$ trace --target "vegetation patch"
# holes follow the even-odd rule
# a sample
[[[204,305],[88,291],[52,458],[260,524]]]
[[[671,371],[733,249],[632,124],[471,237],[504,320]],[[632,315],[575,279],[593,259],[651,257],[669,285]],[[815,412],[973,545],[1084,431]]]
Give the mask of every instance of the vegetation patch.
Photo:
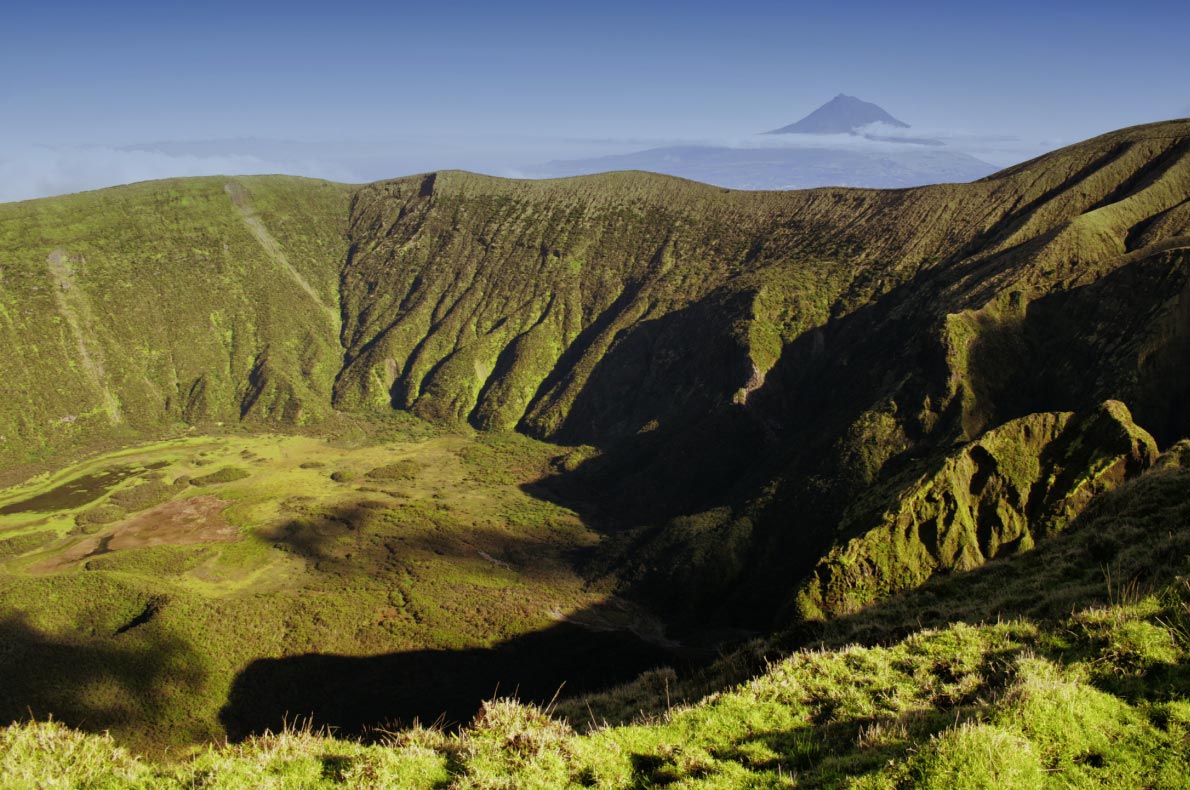
[[[57,536],[53,531],[43,530],[23,534],[11,537],[0,539],[0,558],[6,558],[18,556],[35,550],[52,541]]]
[[[416,461],[405,459],[369,470],[366,474],[367,479],[377,481],[410,481],[416,479],[423,466]]]
[[[102,786],[722,787],[1183,786],[1190,769],[1188,454],[1186,287],[1190,279],[1190,126],[1173,121],[1109,134],[978,181],[907,190],[727,191],[639,172],[525,183],[450,171],[358,187],[291,178],[185,178],[0,207],[0,349],[0,453],[7,488],[0,497],[0,716],[0,783]],[[730,639],[765,634],[700,668]],[[689,627],[674,637],[645,603]]]
[[[126,488],[113,492],[109,498],[109,502],[129,512],[137,512],[155,506],[164,502],[185,489],[190,480],[182,479],[175,480],[172,484],[167,483],[160,479],[144,480],[131,488]],[[225,479],[213,482],[230,482]]]
[[[205,475],[189,478],[189,485],[202,487],[212,485],[230,483],[246,479],[250,477],[250,473],[242,468],[230,466],[226,466],[214,472]]]
[[[10,616],[0,668],[11,681],[0,695],[0,716],[54,718],[70,725],[101,728],[140,750],[183,749],[223,737],[279,729],[298,712],[355,733],[391,720],[464,720],[499,687],[517,687],[547,701],[566,680],[573,689],[606,677],[621,680],[667,655],[624,630],[596,631],[558,622],[560,617],[601,604],[611,590],[580,576],[572,567],[572,555],[598,540],[570,511],[507,485],[472,485],[462,454],[473,438],[430,432],[419,422],[408,436],[389,429],[383,442],[266,434],[191,438],[117,451],[124,464],[155,468],[138,482],[127,480],[90,509],[111,507],[113,519],[77,532],[73,513],[42,527],[44,513],[9,513],[0,522],[0,537],[12,548],[0,567],[0,605]],[[342,672],[343,679],[378,678],[376,690],[330,688],[309,674],[294,684],[289,673],[315,671],[290,658],[306,654],[362,662]],[[399,475],[403,497],[361,491],[329,480],[327,470],[380,470]],[[217,497],[187,484],[209,468],[241,471],[219,485]],[[522,464],[544,467],[555,448],[527,440],[519,444]],[[376,693],[395,676],[421,677],[415,694]],[[313,690],[305,704],[290,697],[295,687]],[[102,456],[87,466],[112,464]],[[242,467],[246,452],[258,460]],[[527,664],[520,651],[539,657]],[[17,490],[38,491],[34,482]]]
[[[76,523],[84,532],[89,531],[93,532],[103,525],[111,523],[123,517],[127,513],[123,507],[109,502],[97,505],[79,513],[75,518]]]

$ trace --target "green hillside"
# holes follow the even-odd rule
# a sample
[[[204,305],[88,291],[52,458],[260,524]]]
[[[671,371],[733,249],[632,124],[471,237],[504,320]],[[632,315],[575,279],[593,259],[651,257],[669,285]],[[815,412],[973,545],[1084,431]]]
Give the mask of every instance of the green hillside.
[[[9,786],[51,781],[76,787],[337,787],[484,788],[817,787],[904,788],[1184,787],[1190,767],[1190,709],[1186,661],[1190,653],[1190,596],[1185,578],[1190,547],[1190,451],[1183,445],[1155,470],[1103,497],[1064,534],[1034,551],[993,562],[978,571],[931,584],[828,626],[813,637],[817,647],[787,653],[779,639],[753,644],[713,666],[692,683],[665,670],[644,675],[635,684],[552,711],[501,699],[489,701],[465,730],[453,735],[429,728],[380,733],[371,743],[347,740],[300,727],[207,751],[182,764],[139,760],[104,736],[86,735],[49,722],[12,726],[0,738],[0,777]],[[603,717],[623,707],[646,712],[630,725],[608,725]]]
[[[338,270],[346,248],[343,238],[350,188],[290,177],[206,178],[144,183],[101,191],[0,206],[0,337],[6,351],[0,358],[0,454],[7,467],[62,456],[62,451],[111,437],[127,440],[189,425],[245,419],[299,425],[317,421],[329,413],[330,390],[342,360],[338,342]]]
[[[974,182],[912,189],[736,192],[638,171],[536,182],[447,171],[355,187],[287,177],[185,178],[0,206],[0,485],[0,605],[5,621],[0,718],[56,720],[146,753],[184,755],[220,738],[248,739],[303,716],[348,736],[428,722],[463,723],[499,688],[565,717],[551,724],[529,709],[493,703],[464,731],[400,731],[395,750],[297,733],[210,753],[180,768],[112,762],[129,776],[196,783],[185,771],[248,772],[257,760],[292,760],[331,782],[359,771],[409,771],[464,786],[827,784],[863,774],[875,787],[936,780],[997,748],[1022,753],[1019,781],[1096,782],[1114,762],[1161,775],[1145,754],[1181,751],[1183,682],[1176,669],[1184,654],[1181,531],[1187,490],[1175,444],[1190,435],[1190,123],[1180,121],[1119,130]],[[1031,730],[1025,710],[1044,685],[1099,716],[1112,744]],[[39,743],[85,762],[111,744],[45,725],[8,730],[11,765],[49,759]],[[771,659],[826,639],[832,653],[796,653],[774,665],[709,661],[750,636]],[[851,666],[855,689],[835,679],[819,700],[781,694],[841,673]],[[661,663],[675,667],[601,696],[599,690]],[[1139,665],[1111,645],[1141,638]],[[1065,555],[1067,577],[1037,564]]]

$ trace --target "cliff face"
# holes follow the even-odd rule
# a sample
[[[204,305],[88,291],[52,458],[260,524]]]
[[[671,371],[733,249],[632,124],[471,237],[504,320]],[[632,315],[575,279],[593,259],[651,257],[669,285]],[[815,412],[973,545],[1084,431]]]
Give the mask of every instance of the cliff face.
[[[915,573],[963,567],[1046,530],[1018,480],[992,474],[987,490],[950,514],[944,495],[928,513],[904,504],[915,492],[972,486],[981,453],[1013,433],[1015,453],[1051,454],[1068,420],[1115,398],[1163,445],[1190,433],[1190,382],[1190,123],[1172,122],[1121,131],[1051,154],[975,183],[893,191],[832,189],[745,194],[637,172],[528,183],[446,172],[354,188],[296,179],[203,179],[142,185],[0,207],[0,458],[18,463],[99,438],[144,436],[166,427],[230,420],[287,424],[316,422],[335,410],[409,409],[422,417],[601,448],[600,458],[560,464],[552,486],[598,506],[601,523],[621,531],[609,567],[675,608],[721,606],[726,617],[765,620],[808,577],[813,605],[830,612],[863,602],[838,585],[869,583],[832,569],[857,551],[904,555]],[[939,529],[893,546],[908,514]],[[875,563],[892,575],[872,583],[880,590],[903,586],[895,566]],[[1085,438],[1120,457],[1127,454],[1092,430]]]

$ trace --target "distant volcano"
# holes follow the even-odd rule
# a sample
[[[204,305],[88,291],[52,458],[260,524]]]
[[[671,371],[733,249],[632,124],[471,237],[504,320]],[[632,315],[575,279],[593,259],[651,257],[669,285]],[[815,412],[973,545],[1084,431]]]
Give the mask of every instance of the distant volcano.
[[[947,182],[965,182],[991,175],[997,168],[960,151],[948,150],[942,140],[908,136],[896,130],[910,127],[878,106],[842,93],[796,123],[764,134],[792,136],[780,141],[759,137],[754,144],[734,147],[699,144],[674,145],[635,152],[586,159],[553,161],[521,170],[530,177],[561,177],[624,170],[641,170],[672,175],[734,189],[797,189],[830,186],[877,188],[900,188]]]
[[[895,118],[879,106],[844,94],[840,94],[797,122],[771,131],[766,134],[843,134],[852,133],[858,128],[874,123],[881,123],[892,127],[909,128],[909,125]]]

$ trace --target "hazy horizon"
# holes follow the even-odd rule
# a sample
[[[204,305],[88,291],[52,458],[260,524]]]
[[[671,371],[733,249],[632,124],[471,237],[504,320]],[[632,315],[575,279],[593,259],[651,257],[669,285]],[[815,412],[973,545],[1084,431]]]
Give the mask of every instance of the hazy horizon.
[[[840,92],[874,102],[912,126],[911,132],[945,139],[948,147],[999,167],[1120,127],[1190,115],[1190,90],[1182,84],[1190,59],[1178,38],[1190,12],[1179,3],[1141,2],[1121,10],[1103,3],[1057,3],[1040,10],[1019,1],[981,8],[923,4],[892,10],[872,3],[821,5],[750,2],[729,9],[713,3],[655,3],[644,9],[620,1],[576,8],[524,1],[500,7],[463,2],[431,8],[346,1],[329,8],[312,3],[263,3],[243,8],[223,1],[170,10],[142,1],[105,6],[54,1],[10,10],[0,34],[0,64],[20,78],[0,83],[0,200],[9,201],[169,176],[274,172],[363,182],[452,167],[512,177],[548,160],[597,157],[668,145],[755,146],[755,134],[796,121]],[[773,141],[764,145],[849,144],[830,140]]]

